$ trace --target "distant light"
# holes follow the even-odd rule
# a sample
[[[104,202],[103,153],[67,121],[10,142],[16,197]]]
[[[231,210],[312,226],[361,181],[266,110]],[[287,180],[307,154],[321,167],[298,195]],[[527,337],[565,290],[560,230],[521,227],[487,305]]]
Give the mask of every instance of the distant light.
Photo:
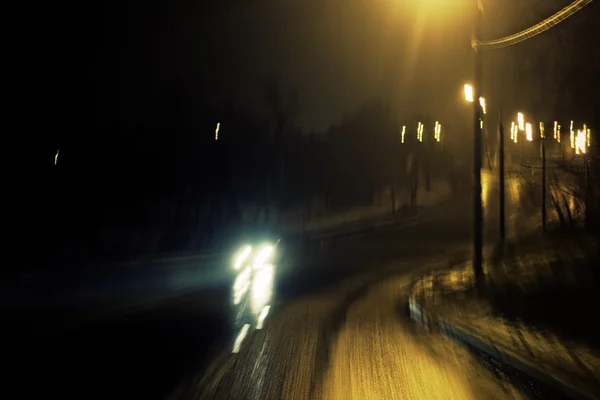
[[[575,133],[573,129],[573,124],[574,124],[572,120],[571,119],[570,126],[570,140],[571,148],[575,149]]]
[[[576,141],[576,147],[575,149],[577,154],[583,153],[584,155],[586,152],[586,134],[587,133],[582,130],[578,130],[577,132]]]
[[[54,165],[57,165],[57,161],[59,154],[59,149],[57,149],[54,160]]]
[[[401,143],[404,143],[405,139],[406,126],[404,126],[402,127],[401,138]]]
[[[215,140],[218,140],[219,138],[220,122],[218,122],[216,126],[215,133]]]
[[[553,138],[556,139],[557,139],[558,129],[558,125],[557,121],[554,121],[554,127]]]
[[[525,125],[524,114],[520,112],[517,114],[518,128],[520,131],[524,131],[525,129]]]
[[[526,123],[525,128],[526,134],[526,138],[528,141],[532,141],[533,139],[533,134],[532,127],[530,123]]]
[[[423,124],[420,122],[418,122],[417,134],[417,138],[419,142],[422,142],[423,140]]]
[[[483,119],[480,119],[480,129],[483,129],[483,125],[484,125]]]
[[[511,140],[515,141],[515,128],[516,126],[514,121],[512,121],[511,124]]]
[[[541,138],[545,138],[544,125],[544,123],[542,122],[539,123],[540,131],[540,136]]]
[[[587,137],[587,146],[590,147],[591,147],[591,130],[592,129],[588,128],[586,133]]]
[[[441,123],[440,125],[438,121],[435,122],[434,134],[435,140],[438,142],[440,142],[441,138]]]
[[[469,84],[464,84],[464,92],[466,101],[471,102],[475,101],[474,100],[474,93],[473,86]]]
[[[561,141],[561,127],[562,126],[558,125],[557,132],[557,142],[560,143]]]
[[[486,108],[486,103],[484,98],[482,97],[479,98],[481,109],[482,107],[483,114],[485,114],[487,113]]]

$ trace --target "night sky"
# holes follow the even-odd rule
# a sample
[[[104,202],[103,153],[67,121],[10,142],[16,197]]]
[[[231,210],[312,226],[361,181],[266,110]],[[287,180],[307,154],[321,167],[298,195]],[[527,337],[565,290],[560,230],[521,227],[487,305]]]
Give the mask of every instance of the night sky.
[[[472,62],[469,40],[474,6],[471,1],[343,0],[200,0],[144,1],[126,0],[94,2],[46,2],[35,7],[36,12],[27,19],[29,30],[35,33],[20,50],[28,62],[22,68],[30,73],[26,83],[34,82],[36,112],[45,125],[60,126],[63,132],[127,131],[157,124],[157,113],[170,114],[167,119],[231,99],[235,104],[254,112],[264,112],[260,84],[268,77],[277,76],[286,85],[298,90],[300,103],[295,122],[306,129],[322,130],[373,95],[391,99],[400,116],[427,113],[447,120],[464,108],[460,98],[462,83],[470,78]],[[484,24],[486,37],[503,36],[534,24],[567,4],[568,0],[539,1],[487,0]],[[506,82],[498,83],[512,73],[498,63],[483,71],[491,90],[507,103],[523,100],[523,91],[508,90]],[[514,66],[515,52],[504,51],[497,56],[502,62]],[[588,20],[599,11],[596,3],[585,10]],[[563,23],[564,29],[571,29],[579,23],[576,18]],[[535,48],[537,38],[526,45]]]

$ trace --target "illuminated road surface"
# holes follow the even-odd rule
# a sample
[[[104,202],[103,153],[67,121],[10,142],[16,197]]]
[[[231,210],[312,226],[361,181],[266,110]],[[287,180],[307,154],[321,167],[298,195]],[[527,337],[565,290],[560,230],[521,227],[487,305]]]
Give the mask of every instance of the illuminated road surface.
[[[263,330],[250,333],[245,339],[238,354],[225,354],[213,364],[208,373],[197,377],[186,393],[184,389],[172,398],[217,399],[470,399],[518,399],[522,396],[507,383],[498,380],[473,356],[461,347],[437,334],[426,332],[409,321],[401,304],[401,292],[414,272],[444,265],[452,254],[469,250],[471,233],[470,204],[459,202],[434,210],[418,222],[387,236],[363,238],[358,242],[337,245],[321,265],[322,270],[336,270],[338,280],[343,280],[344,270],[348,276],[344,284],[331,286],[296,300],[274,313]],[[489,222],[488,237],[494,233],[495,184],[493,177],[487,178],[486,218]],[[515,182],[508,182],[507,212],[510,222],[522,219],[514,205],[519,189]]]
[[[296,302],[283,309],[268,321],[264,330],[255,332],[247,337],[239,354],[225,356],[217,362],[207,375],[196,384],[190,395],[179,398],[212,399],[456,399],[492,399],[521,398],[510,386],[498,381],[474,358],[465,350],[438,334],[429,334],[409,321],[399,304],[401,289],[409,282],[405,273],[396,278],[389,278],[382,285],[364,286],[365,278],[352,279],[336,290],[314,295]],[[382,271],[395,271],[410,267],[400,262],[390,262],[381,268]],[[421,264],[422,269],[439,265],[439,260],[432,259],[429,263]]]

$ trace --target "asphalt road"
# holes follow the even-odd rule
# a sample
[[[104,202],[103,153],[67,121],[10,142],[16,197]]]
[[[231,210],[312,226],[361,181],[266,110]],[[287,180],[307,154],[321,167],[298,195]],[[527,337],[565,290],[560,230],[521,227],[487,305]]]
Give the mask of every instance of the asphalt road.
[[[290,260],[289,274],[279,281],[276,307],[263,330],[250,333],[239,354],[230,355],[231,337],[226,316],[228,287],[218,287],[98,318],[86,318],[86,322],[52,332],[12,329],[19,334],[4,339],[11,371],[6,390],[14,389],[25,398],[56,396],[62,398],[161,399],[166,398],[227,398],[242,399],[345,398],[404,398],[389,393],[412,393],[405,398],[431,398],[433,392],[452,393],[454,398],[473,398],[466,395],[483,388],[493,394],[490,398],[503,398],[510,391],[492,377],[482,373],[471,356],[436,337],[425,340],[396,310],[399,290],[414,272],[438,266],[468,251],[471,234],[470,202],[467,198],[450,201],[401,228],[395,227],[367,237],[348,239]],[[380,291],[372,288],[385,277],[396,283]],[[492,220],[494,203],[489,199],[490,232],[494,231]],[[486,189],[493,193],[493,178]],[[382,385],[387,385],[382,393],[374,390]]]

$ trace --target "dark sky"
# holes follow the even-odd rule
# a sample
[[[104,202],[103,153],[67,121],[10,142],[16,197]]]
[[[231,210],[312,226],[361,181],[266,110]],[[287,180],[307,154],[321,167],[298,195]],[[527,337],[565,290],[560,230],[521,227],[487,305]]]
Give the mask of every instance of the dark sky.
[[[36,104],[47,104],[40,112],[44,120],[71,129],[125,129],[142,125],[167,103],[173,108],[201,108],[205,104],[219,104],[228,98],[245,108],[262,112],[261,80],[278,75],[285,84],[295,87],[299,94],[298,123],[306,128],[324,129],[343,114],[373,96],[391,97],[400,115],[427,113],[446,120],[464,107],[460,100],[462,83],[471,76],[472,59],[469,42],[474,1],[468,0],[169,0],[112,0],[99,2],[44,2],[27,21],[36,33],[24,51],[32,61],[26,67],[36,81]],[[506,0],[483,0],[487,10],[484,20],[487,36],[505,35],[533,24],[567,4],[568,0],[528,1]],[[498,70],[488,76],[497,79],[501,74]]]

